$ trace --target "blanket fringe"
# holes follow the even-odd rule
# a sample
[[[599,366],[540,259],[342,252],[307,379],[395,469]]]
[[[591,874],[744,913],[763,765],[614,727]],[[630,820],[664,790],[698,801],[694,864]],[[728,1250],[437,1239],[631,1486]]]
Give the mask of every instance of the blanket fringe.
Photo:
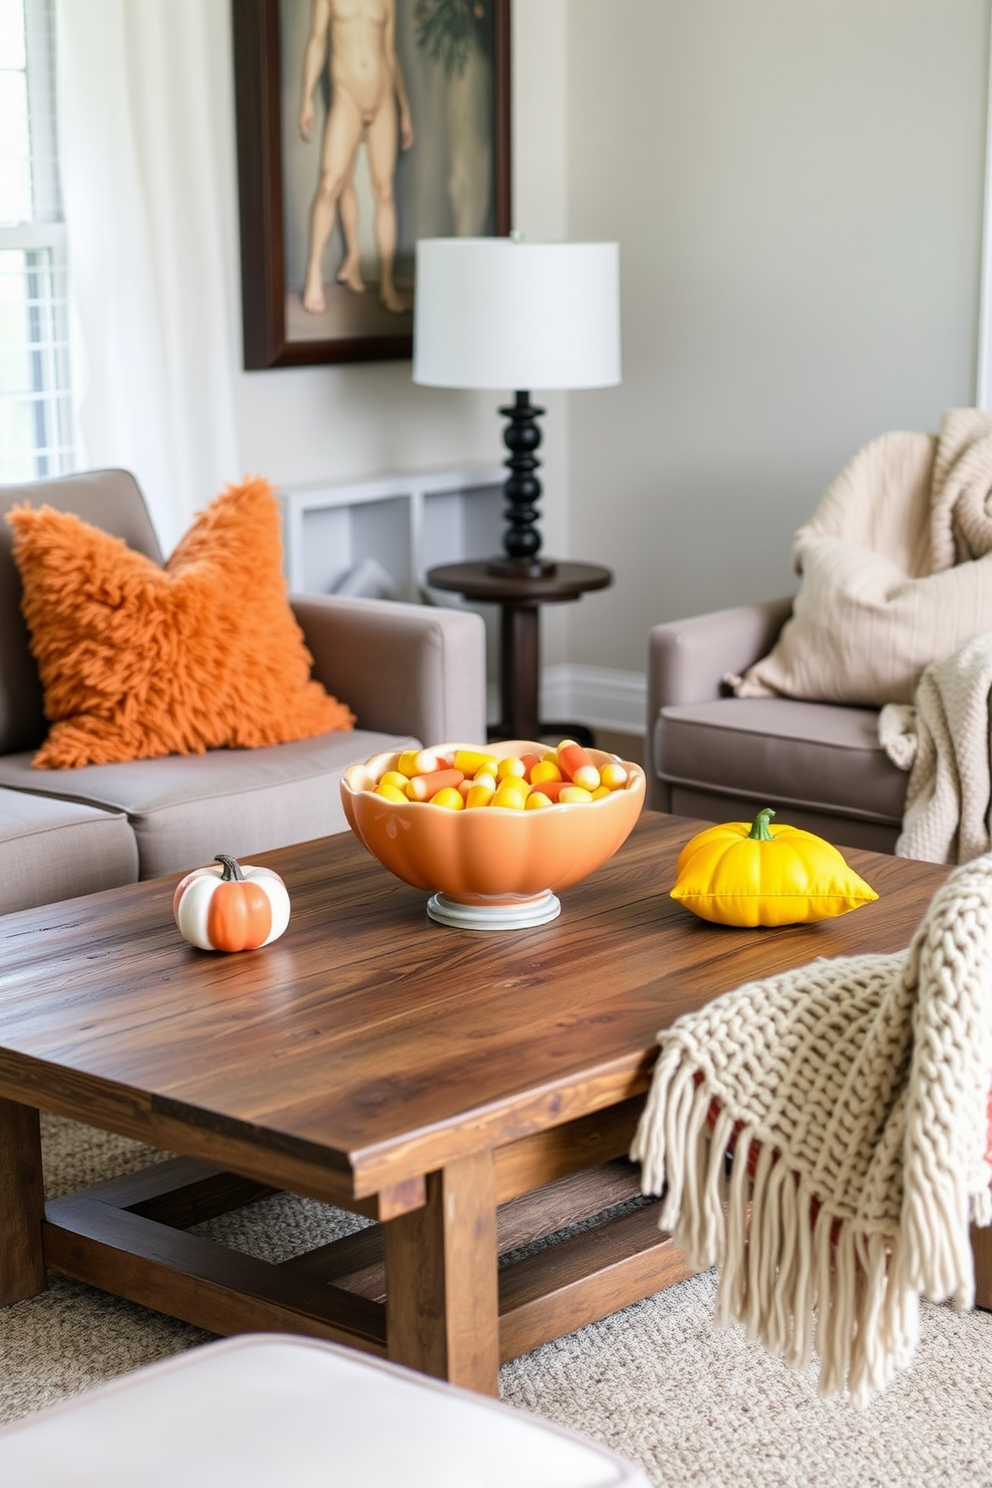
[[[748,1161],[756,1135],[746,1128],[738,1132],[728,1181],[725,1159],[736,1125],[705,1077],[676,1044],[664,1049],[630,1155],[641,1162],[643,1192],[662,1194],[659,1225],[670,1232],[694,1269],[720,1268],[715,1320],[718,1327],[742,1322],[748,1336],[793,1367],[806,1368],[815,1350],[819,1357],[819,1390],[826,1396],[848,1391],[853,1404],[861,1407],[910,1361],[918,1340],[919,1298],[914,1288],[899,1284],[917,1262],[911,1246],[908,1262],[906,1240],[870,1232],[847,1217],[841,1220],[822,1203],[815,1209],[811,1189],[778,1155],[770,1142],[762,1141],[752,1177]],[[932,1259],[932,1234],[954,1228],[919,1216],[926,1233],[919,1248]],[[718,1110],[712,1129],[707,1120],[715,1099]],[[953,1272],[962,1258],[947,1258]]]
[[[935,1301],[951,1299],[956,1307],[969,1308],[974,1305],[974,1263],[967,1220],[978,1206],[947,1173],[932,1172],[925,1193],[919,1188],[908,1188],[904,1199],[902,1217],[902,1237],[897,1272],[899,1285],[913,1288]]]

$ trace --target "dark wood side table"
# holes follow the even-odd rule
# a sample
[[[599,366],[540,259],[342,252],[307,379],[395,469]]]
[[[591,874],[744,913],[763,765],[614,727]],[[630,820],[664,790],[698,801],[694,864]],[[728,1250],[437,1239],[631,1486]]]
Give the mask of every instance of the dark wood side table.
[[[471,600],[501,605],[501,719],[499,725],[489,730],[489,740],[502,738],[537,740],[550,733],[573,737],[583,744],[593,744],[592,733],[585,726],[573,723],[541,722],[539,714],[539,607],[544,604],[577,601],[586,592],[608,587],[614,578],[610,569],[589,563],[558,561],[553,572],[545,576],[515,578],[489,573],[486,559],[438,566],[427,571],[426,584],[436,589],[459,593]]]

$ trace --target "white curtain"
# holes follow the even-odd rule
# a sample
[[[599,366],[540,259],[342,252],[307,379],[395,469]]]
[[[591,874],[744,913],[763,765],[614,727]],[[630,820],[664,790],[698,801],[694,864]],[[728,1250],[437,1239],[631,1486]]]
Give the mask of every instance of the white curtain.
[[[124,466],[135,474],[145,494],[163,549],[169,552],[192,518],[226,482],[238,479],[234,381],[240,358],[236,160],[229,0],[58,0],[58,76],[62,183],[68,234],[75,379],[84,467]]]

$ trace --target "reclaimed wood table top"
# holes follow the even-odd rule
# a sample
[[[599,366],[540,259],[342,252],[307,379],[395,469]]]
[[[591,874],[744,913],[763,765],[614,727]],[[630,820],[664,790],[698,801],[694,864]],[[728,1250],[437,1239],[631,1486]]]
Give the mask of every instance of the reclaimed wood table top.
[[[702,823],[648,812],[610,862],[562,895],[563,914],[551,924],[509,933],[476,933],[436,925],[425,915],[426,894],[396,880],[349,834],[256,856],[285,877],[293,905],[289,928],[279,942],[258,951],[229,955],[203,953],[182,942],[171,918],[172,878],[152,881],[0,918],[0,1096],[89,1121],[169,1149],[252,1169],[244,1154],[255,1148],[266,1178],[319,1198],[373,1195],[486,1146],[491,1148],[636,1095],[649,1084],[658,1029],[730,987],[821,957],[903,949],[948,869],[855,850],[844,854],[880,894],[878,901],[835,920],[771,930],[738,930],[704,924],[670,899],[678,851]]]

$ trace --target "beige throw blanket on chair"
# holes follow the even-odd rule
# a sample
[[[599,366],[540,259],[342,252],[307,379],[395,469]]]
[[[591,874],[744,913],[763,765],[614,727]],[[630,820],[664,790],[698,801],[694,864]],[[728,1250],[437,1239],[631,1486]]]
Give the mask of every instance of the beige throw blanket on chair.
[[[992,738],[992,632],[982,633],[948,658],[925,668],[912,706],[888,704],[879,716],[879,739],[894,764],[910,772],[901,833],[896,844],[896,855],[941,863],[962,863],[992,848],[992,762],[989,755]]]
[[[803,580],[794,609],[771,653],[738,677],[727,678],[739,696],[775,695],[872,706],[911,703],[925,666],[951,655],[975,636],[992,628],[992,417],[974,408],[948,411],[937,435],[892,431],[860,449],[831,485],[811,519],[794,534],[793,563]]]
[[[968,1220],[992,1221],[986,1111],[992,1064],[992,857],[984,856],[956,870],[938,892],[906,953],[824,960],[728,993],[659,1034],[660,1054],[631,1156],[641,1161],[643,1192],[663,1195],[659,1219],[697,1268],[720,1267],[716,1322],[741,1321],[771,1352],[802,1368],[818,1350],[822,1393],[848,1392],[861,1405],[911,1361],[917,1340],[919,1295],[970,1307],[975,1289]],[[728,1179],[725,1153],[734,1152]]]

